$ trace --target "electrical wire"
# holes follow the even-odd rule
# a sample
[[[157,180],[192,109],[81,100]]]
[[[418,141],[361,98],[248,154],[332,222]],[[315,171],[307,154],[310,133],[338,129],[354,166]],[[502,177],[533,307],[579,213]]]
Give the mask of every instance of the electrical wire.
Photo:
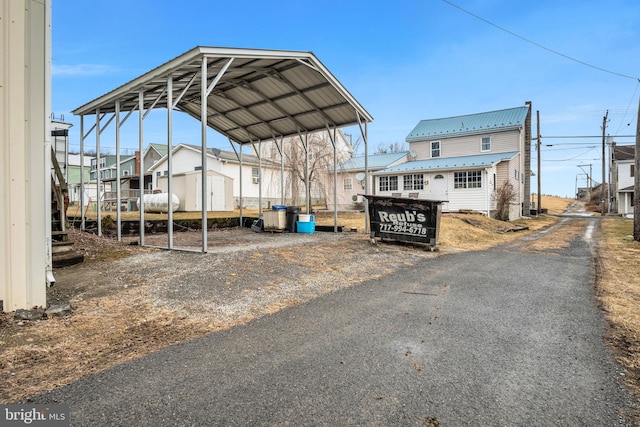
[[[636,94],[640,85],[640,80],[636,85],[636,87],[624,113],[623,117],[617,130],[616,129],[616,134],[619,133],[625,121],[626,116],[628,113],[631,107],[631,103],[636,99]],[[630,125],[637,116],[638,112],[636,109],[636,114],[627,124],[627,126],[631,126]]]
[[[500,30],[531,44],[554,54],[583,65],[600,71],[621,77],[634,80],[640,82],[640,78],[623,74],[590,64],[549,48],[502,27],[465,9],[447,0],[441,0],[444,2],[475,18],[480,20]]]

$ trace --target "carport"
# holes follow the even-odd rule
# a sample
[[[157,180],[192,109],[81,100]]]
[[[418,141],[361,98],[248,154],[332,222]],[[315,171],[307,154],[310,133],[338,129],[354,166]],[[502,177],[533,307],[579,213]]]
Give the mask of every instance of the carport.
[[[336,132],[338,128],[358,125],[365,145],[365,193],[368,193],[368,123],[374,119],[311,52],[208,47],[195,47],[189,51],[94,100],[74,110],[74,114],[80,116],[80,152],[83,156],[85,142],[92,133],[95,138],[96,157],[100,160],[100,135],[108,126],[115,125],[116,173],[120,178],[120,128],[136,111],[138,120],[139,152],[144,153],[144,120],[153,109],[167,109],[166,137],[168,148],[168,193],[172,194],[172,115],[174,110],[186,113],[200,122],[202,159],[200,168],[207,171],[207,126],[226,137],[237,156],[242,169],[242,146],[251,145],[257,155],[256,146],[269,141],[275,143],[281,158],[281,175],[284,176],[283,147],[286,138],[296,137],[305,151],[306,191],[306,208],[309,213],[309,157],[308,134],[319,131],[326,131],[333,146],[334,160],[334,194],[337,184]],[[207,201],[206,180],[202,179],[202,252],[207,252]],[[140,219],[140,244],[144,246],[144,196],[141,188]],[[167,249],[175,249],[173,243],[173,214],[169,209]],[[116,214],[118,239],[121,239],[121,218],[119,208]],[[101,204],[97,202],[98,234],[101,235]],[[144,182],[145,163],[140,155],[140,182]],[[95,123],[85,132],[87,116],[94,116]],[[117,206],[120,206],[120,179],[116,179]],[[240,179],[240,222],[242,225],[242,179]],[[337,205],[334,198],[334,231],[337,231]],[[101,161],[97,161],[96,177],[100,177]],[[281,183],[281,202],[284,202],[284,187]],[[100,188],[98,184],[96,196],[99,200]],[[82,213],[82,229],[86,221]],[[259,204],[262,209],[261,191]]]

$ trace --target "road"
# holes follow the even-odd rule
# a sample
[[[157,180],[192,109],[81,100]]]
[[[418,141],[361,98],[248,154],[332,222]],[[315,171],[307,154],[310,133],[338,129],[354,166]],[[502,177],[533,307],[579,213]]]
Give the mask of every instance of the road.
[[[525,425],[598,426],[629,425],[622,415],[634,403],[621,385],[622,374],[604,343],[605,323],[594,296],[592,240],[597,238],[597,218],[564,218],[556,228],[499,248],[445,255],[403,267],[393,277],[371,280],[240,326],[166,349],[139,360],[116,367],[32,399],[36,403],[64,402],[70,406],[72,425],[172,426],[345,425],[396,426],[521,426]],[[568,239],[567,246],[534,249],[534,243],[553,234]]]

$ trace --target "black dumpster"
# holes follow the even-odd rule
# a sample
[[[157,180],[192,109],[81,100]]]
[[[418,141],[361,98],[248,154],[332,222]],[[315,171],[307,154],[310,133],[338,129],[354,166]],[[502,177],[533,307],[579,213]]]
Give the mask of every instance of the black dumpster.
[[[436,246],[439,228],[442,201],[412,199],[387,196],[381,196],[365,195],[368,201],[369,222],[372,238],[377,237],[387,239],[410,242],[424,243],[432,246]]]
[[[286,230],[289,232],[294,233],[297,231],[296,222],[298,219],[298,215],[301,211],[301,208],[297,206],[288,206],[286,209]]]

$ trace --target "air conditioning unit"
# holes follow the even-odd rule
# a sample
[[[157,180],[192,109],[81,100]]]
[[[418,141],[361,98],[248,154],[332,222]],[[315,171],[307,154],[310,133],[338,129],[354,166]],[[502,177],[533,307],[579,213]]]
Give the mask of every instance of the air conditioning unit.
[[[255,176],[253,178],[252,176],[252,181],[254,184],[258,184],[259,182],[259,177]]]

